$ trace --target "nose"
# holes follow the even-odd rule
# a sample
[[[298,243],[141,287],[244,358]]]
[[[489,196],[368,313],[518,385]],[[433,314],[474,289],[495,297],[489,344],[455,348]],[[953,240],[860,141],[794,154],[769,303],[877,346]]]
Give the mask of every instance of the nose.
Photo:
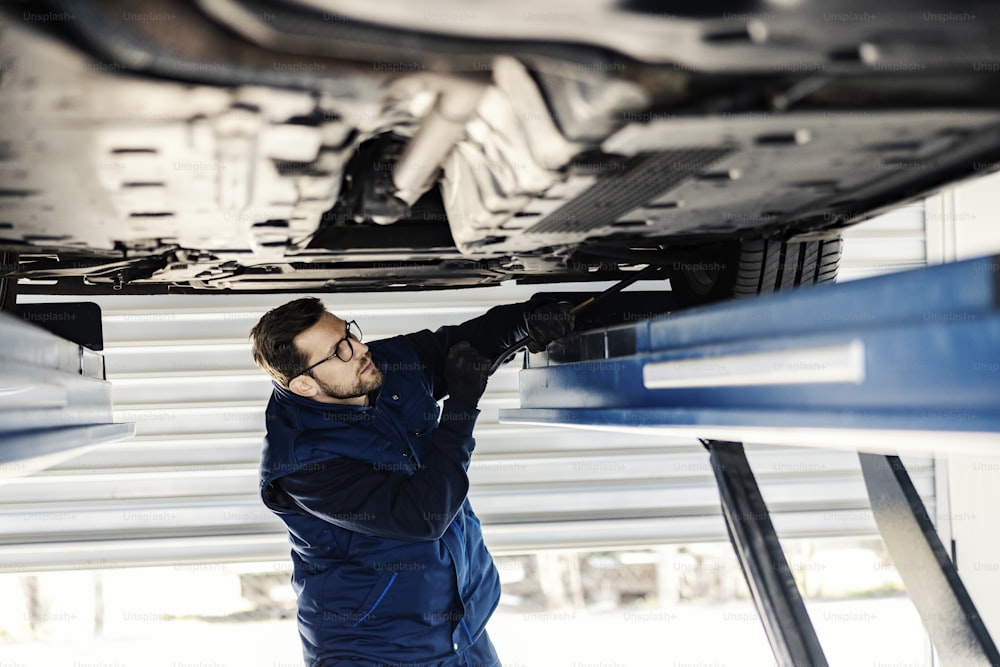
[[[354,341],[353,345],[355,352],[355,357],[362,358],[368,353],[368,346],[364,343],[360,341]]]

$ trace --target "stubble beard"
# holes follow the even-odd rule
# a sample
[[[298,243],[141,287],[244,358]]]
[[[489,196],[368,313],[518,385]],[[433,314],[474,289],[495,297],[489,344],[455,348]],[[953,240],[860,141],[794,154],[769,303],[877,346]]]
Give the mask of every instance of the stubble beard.
[[[346,400],[363,396],[381,387],[384,377],[380,369],[373,365],[372,372],[362,375],[357,375],[353,381],[332,385],[316,377],[313,378],[321,390],[328,397],[340,400]],[[363,368],[372,361],[370,356],[359,367]]]

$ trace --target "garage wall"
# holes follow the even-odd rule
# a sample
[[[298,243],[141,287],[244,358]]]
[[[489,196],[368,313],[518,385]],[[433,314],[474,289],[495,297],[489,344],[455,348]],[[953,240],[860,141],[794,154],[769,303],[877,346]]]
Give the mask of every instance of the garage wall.
[[[934,228],[923,201],[898,208],[891,212],[849,228],[844,233],[844,251],[838,276],[838,283],[882,274],[916,268],[928,264],[928,227]]]
[[[257,468],[269,382],[250,362],[247,332],[263,312],[294,297],[289,295],[155,296],[95,298],[103,308],[108,379],[112,382],[117,420],[136,422],[137,437],[90,450],[54,468],[0,484],[0,571],[133,564],[285,559],[288,551],[282,525],[265,510],[257,498]],[[613,546],[726,539],[714,480],[703,448],[695,441],[638,435],[497,424],[497,409],[517,405],[517,370],[508,366],[491,379],[476,433],[478,446],[471,470],[473,499],[493,551],[504,552],[554,546]],[[855,454],[851,453],[753,445],[750,456],[782,537],[876,534]],[[368,340],[463,321],[494,305],[528,298],[535,288],[508,286],[490,289],[447,292],[321,295],[333,312],[359,321]],[[922,207],[910,207],[852,230],[845,247],[845,279],[922,264],[926,258]],[[933,512],[933,462],[928,458],[908,462],[918,488]],[[569,285],[559,289],[594,289],[595,285]]]
[[[997,510],[1000,505],[1000,437],[997,437],[997,456],[974,458],[960,456],[942,457],[936,463],[940,499],[936,519],[938,530],[947,545],[950,541],[956,565],[977,610],[994,639],[1000,637],[1000,574],[1000,539]],[[941,263],[1000,254],[1000,209],[997,205],[997,194],[1000,190],[1000,173],[994,173],[948,189],[927,201],[929,263]],[[993,170],[997,165],[983,165]]]

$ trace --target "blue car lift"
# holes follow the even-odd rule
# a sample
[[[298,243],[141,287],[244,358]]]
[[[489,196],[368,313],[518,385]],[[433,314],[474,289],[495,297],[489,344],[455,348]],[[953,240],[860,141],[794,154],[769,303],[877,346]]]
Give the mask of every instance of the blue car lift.
[[[134,433],[134,424],[114,422],[110,384],[106,379],[104,358],[98,350],[103,348],[99,309],[92,304],[21,304],[15,312],[0,312],[0,418],[0,484],[10,478],[29,475],[101,444],[131,437]],[[74,341],[53,331],[82,335],[82,342]]]
[[[743,440],[841,447],[857,450],[878,529],[944,665],[1000,665],[1000,656],[896,452],[932,451],[945,438],[951,451],[996,455],[1000,422],[1000,257],[988,257],[840,284],[729,302],[661,316],[639,322],[573,334],[550,345],[545,352],[528,356],[520,376],[520,408],[500,411],[501,422],[651,430],[696,436],[708,450],[729,535],[779,666],[794,667],[827,664],[744,451]]]

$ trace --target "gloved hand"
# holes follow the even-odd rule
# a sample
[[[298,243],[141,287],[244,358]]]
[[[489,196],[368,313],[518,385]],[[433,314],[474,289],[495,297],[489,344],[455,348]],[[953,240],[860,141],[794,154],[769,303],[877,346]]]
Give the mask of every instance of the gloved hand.
[[[571,306],[564,303],[558,302],[545,304],[526,314],[525,319],[530,338],[528,348],[530,352],[536,353],[545,349],[550,342],[567,334],[573,330],[575,317],[571,310]]]
[[[468,342],[462,341],[451,347],[446,358],[445,378],[450,396],[460,402],[469,406],[476,407],[480,398],[485,390],[489,376],[491,362],[480,354]]]

